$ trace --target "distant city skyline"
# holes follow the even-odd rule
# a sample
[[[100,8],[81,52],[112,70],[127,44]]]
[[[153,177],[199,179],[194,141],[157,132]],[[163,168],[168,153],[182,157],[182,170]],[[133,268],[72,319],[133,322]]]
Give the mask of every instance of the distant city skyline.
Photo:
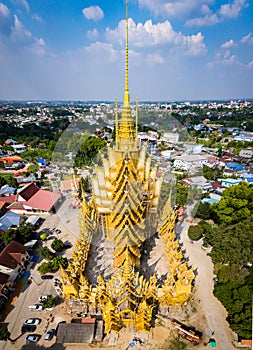
[[[33,2],[26,0],[0,0],[0,100],[69,100],[76,101],[103,100],[113,101],[115,96],[122,100],[124,87],[125,41],[125,0],[116,0],[111,2],[103,0],[87,1],[53,0],[37,0]],[[132,103],[138,95],[141,101],[219,100],[253,98],[253,4],[248,0],[155,0],[129,0],[129,85]]]

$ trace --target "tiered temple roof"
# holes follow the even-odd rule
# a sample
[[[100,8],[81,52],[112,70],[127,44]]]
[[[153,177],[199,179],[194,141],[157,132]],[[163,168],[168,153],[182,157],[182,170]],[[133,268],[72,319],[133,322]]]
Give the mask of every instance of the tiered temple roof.
[[[95,175],[91,176],[92,188],[92,198],[87,202],[83,195],[83,201],[80,220],[80,237],[73,252],[67,270],[62,270],[63,292],[66,298],[71,301],[71,305],[79,300],[83,313],[101,312],[105,325],[105,333],[118,332],[121,327],[131,326],[136,328],[137,332],[149,331],[154,311],[160,305],[171,306],[180,306],[187,300],[191,292],[191,284],[193,277],[193,271],[182,261],[183,257],[174,230],[176,215],[171,208],[170,197],[165,206],[161,220],[159,220],[159,200],[162,178],[157,176],[157,168],[151,165],[151,157],[147,155],[145,146],[139,147],[137,140],[137,130],[138,120],[132,118],[128,85],[128,1],[126,1],[126,67],[124,99],[120,124],[118,120],[118,107],[116,107],[116,137],[115,144],[108,147],[106,156],[101,156],[102,164],[95,167]],[[158,283],[156,273],[143,274],[142,259],[144,243],[150,240],[158,231],[158,240],[162,240],[168,267],[166,280],[164,284]],[[95,283],[89,279],[93,267],[97,274]],[[91,262],[87,269],[87,262],[90,258]],[[101,251],[105,254],[100,256]]]

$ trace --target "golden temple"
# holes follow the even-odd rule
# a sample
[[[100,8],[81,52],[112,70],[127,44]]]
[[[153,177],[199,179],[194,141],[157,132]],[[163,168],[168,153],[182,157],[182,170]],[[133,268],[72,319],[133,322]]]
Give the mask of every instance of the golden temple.
[[[92,189],[92,196],[88,202],[83,194],[82,206],[80,213],[80,236],[76,243],[76,247],[68,264],[68,269],[60,271],[63,284],[63,293],[71,309],[74,305],[79,308],[81,314],[101,314],[104,322],[104,333],[117,332],[123,327],[134,327],[137,332],[149,332],[152,322],[160,307],[180,306],[189,298],[194,274],[184,261],[182,252],[175,234],[176,213],[171,207],[169,197],[161,213],[159,202],[162,178],[157,176],[157,168],[151,164],[151,156],[147,154],[145,145],[141,148],[138,143],[138,101],[136,105],[135,120],[132,116],[128,83],[128,1],[126,1],[126,49],[124,101],[120,121],[118,107],[116,103],[115,122],[115,144],[107,147],[106,155],[101,156],[101,165],[95,165],[95,175],[91,175]],[[160,255],[153,264],[149,261],[145,247],[150,244]],[[165,261],[164,268],[166,273],[162,275],[156,271],[155,266],[163,254]]]

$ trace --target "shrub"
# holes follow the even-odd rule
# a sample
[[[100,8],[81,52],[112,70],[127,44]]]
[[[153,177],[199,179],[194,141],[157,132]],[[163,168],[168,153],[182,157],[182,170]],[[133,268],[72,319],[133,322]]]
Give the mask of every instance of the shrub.
[[[204,231],[203,227],[199,225],[195,225],[197,226],[190,226],[188,231],[188,235],[191,240],[195,240],[196,241],[200,239],[203,235]]]
[[[55,250],[57,252],[59,252],[63,250],[64,248],[64,242],[61,240],[57,238],[55,238],[51,245],[51,248]]]

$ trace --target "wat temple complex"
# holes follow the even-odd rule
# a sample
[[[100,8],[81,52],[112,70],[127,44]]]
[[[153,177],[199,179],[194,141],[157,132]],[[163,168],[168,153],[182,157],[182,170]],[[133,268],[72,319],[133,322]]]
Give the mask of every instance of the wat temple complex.
[[[83,193],[82,204],[80,211],[80,235],[66,270],[62,269],[61,276],[63,284],[63,292],[69,309],[84,315],[101,315],[104,322],[104,333],[117,332],[123,327],[134,327],[137,332],[149,332],[156,314],[161,308],[180,307],[190,296],[194,275],[192,269],[187,266],[175,234],[176,213],[171,207],[170,196],[161,209],[160,197],[162,178],[157,176],[157,168],[152,162],[151,156],[147,154],[145,145],[141,147],[138,142],[138,104],[136,100],[136,111],[133,113],[130,103],[130,98],[128,82],[128,2],[126,8],[126,50],[124,99],[122,108],[115,107],[115,143],[108,146],[101,156],[99,161],[91,178],[92,188],[92,196],[87,200]]]

